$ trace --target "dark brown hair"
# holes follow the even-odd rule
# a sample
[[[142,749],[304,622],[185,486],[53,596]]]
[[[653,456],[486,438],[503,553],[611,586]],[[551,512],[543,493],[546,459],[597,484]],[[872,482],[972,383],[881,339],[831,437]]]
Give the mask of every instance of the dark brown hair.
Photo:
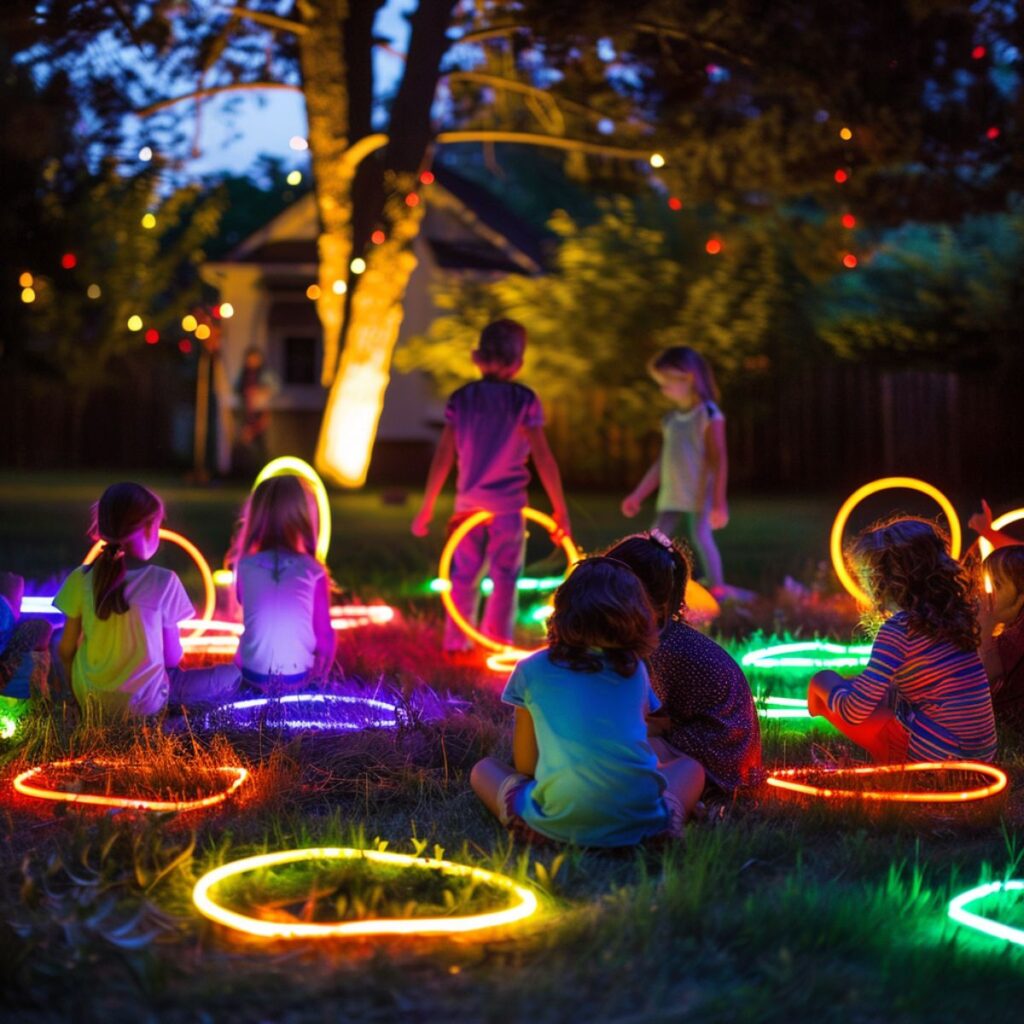
[[[638,577],[644,586],[660,627],[681,613],[684,608],[684,595],[691,573],[689,556],[677,543],[661,534],[639,533],[620,540],[606,551],[605,555],[625,563]]]
[[[527,335],[525,327],[518,322],[510,319],[499,319],[483,328],[476,351],[476,356],[480,366],[505,368],[514,366],[522,360],[526,345]]]
[[[98,619],[105,620],[112,614],[122,614],[128,611],[129,605],[125,592],[126,577],[124,544],[129,537],[155,520],[162,521],[165,507],[159,497],[143,486],[132,482],[121,482],[108,487],[93,508],[90,535],[92,539],[105,542],[100,554],[90,568],[95,612]]]
[[[1024,593],[1024,544],[1012,544],[995,549],[983,562],[983,569],[989,573],[995,582],[1010,582],[1019,594]]]
[[[610,558],[600,556],[581,561],[555,592],[553,613],[548,621],[548,640],[551,661],[576,671],[597,672],[603,667],[602,657],[593,650],[598,649],[614,671],[623,676],[631,676],[640,662],[657,647],[658,631],[653,610],[641,581],[627,565]]]
[[[950,555],[947,535],[933,521],[903,516],[887,520],[869,527],[856,537],[849,550],[850,559],[859,573],[862,584],[879,612],[888,604],[907,614],[910,629],[938,641],[946,641],[963,650],[975,650],[980,644],[980,631],[970,599],[971,587],[965,571]]]
[[[243,510],[239,547],[239,557],[264,550],[283,549],[315,556],[317,547],[318,516],[315,498],[308,484],[296,475],[287,474],[266,479],[259,484],[248,498]]]
[[[704,358],[692,347],[679,345],[666,348],[659,353],[648,363],[648,372],[655,377],[667,373],[688,373],[693,375],[695,390],[703,402],[718,401],[719,391],[712,368]]]

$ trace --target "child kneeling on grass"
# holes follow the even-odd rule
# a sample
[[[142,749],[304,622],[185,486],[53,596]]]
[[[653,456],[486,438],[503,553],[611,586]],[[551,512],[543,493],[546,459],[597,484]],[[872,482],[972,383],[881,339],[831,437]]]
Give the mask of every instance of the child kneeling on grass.
[[[626,564],[603,556],[582,561],[554,594],[554,611],[548,623],[548,647],[519,662],[506,685],[502,700],[514,706],[513,767],[489,757],[474,765],[470,784],[485,805],[503,824],[527,827],[545,838],[592,847],[624,847],[663,833],[680,834],[683,821],[696,805],[704,785],[704,770],[695,760],[682,756],[660,766],[647,737],[646,715],[658,707],[643,660],[657,644],[657,622],[641,581]]]
[[[902,516],[863,531],[854,542],[850,556],[877,615],[889,615],[875,637],[868,665],[858,677],[849,680],[830,670],[819,672],[810,680],[807,702],[811,716],[823,716],[879,762],[970,760],[991,761],[997,747],[990,688],[978,652],[980,632],[971,599],[971,586],[961,566],[949,555],[947,540],[931,522]]]

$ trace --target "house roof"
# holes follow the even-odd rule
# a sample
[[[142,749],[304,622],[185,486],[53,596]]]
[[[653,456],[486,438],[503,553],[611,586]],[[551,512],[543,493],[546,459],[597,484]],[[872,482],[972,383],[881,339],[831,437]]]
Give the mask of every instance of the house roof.
[[[434,185],[429,186],[427,216],[420,236],[430,247],[437,264],[445,269],[511,273],[539,273],[544,267],[544,235],[514,214],[492,193],[447,168],[437,167]],[[272,264],[279,268],[292,264],[307,266],[317,264],[318,219],[314,194],[310,191],[245,239],[217,263]],[[430,215],[431,210],[451,215],[460,225],[460,231],[442,230]]]

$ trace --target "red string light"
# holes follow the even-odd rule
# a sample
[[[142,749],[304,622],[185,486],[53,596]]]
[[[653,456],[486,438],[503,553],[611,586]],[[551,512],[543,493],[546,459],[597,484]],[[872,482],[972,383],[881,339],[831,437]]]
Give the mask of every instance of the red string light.
[[[848,172],[841,168],[835,171],[834,176],[835,183],[841,184],[845,183],[849,177]]]
[[[682,209],[682,201],[679,197],[673,196],[668,199],[668,205],[671,210],[678,211]]]
[[[190,354],[192,350],[192,345],[190,340],[186,338],[181,338],[178,343],[178,347],[181,353],[186,354]]]
[[[433,184],[435,180],[435,175],[429,170],[424,170],[419,176],[419,180],[422,184],[427,185]]]
[[[853,253],[847,253],[842,257],[842,262],[845,267],[849,269],[855,268],[858,264],[858,259]]]
[[[990,126],[986,132],[986,137],[990,140],[995,140],[1000,136],[1001,132],[1000,128],[996,126]]]
[[[158,343],[160,336],[158,330],[151,328],[145,332],[144,336],[145,342],[149,345],[154,345]]]
[[[850,213],[844,213],[841,218],[841,223],[844,228],[848,229],[852,229],[856,227],[856,217]]]
[[[711,238],[706,242],[705,247],[706,252],[711,255],[716,255],[720,253],[723,247],[721,241],[716,238]]]
[[[415,207],[419,204],[420,198],[417,193],[413,192],[406,195],[405,200],[406,205],[410,207]]]
[[[61,265],[63,269],[70,270],[75,268],[77,264],[77,258],[74,253],[68,252],[61,257]]]
[[[977,60],[983,59],[987,53],[986,47],[982,45],[977,45],[972,49],[971,54],[972,59]]]
[[[386,239],[385,231],[378,229],[372,232],[371,237],[371,242],[374,244],[379,245],[384,243]]]

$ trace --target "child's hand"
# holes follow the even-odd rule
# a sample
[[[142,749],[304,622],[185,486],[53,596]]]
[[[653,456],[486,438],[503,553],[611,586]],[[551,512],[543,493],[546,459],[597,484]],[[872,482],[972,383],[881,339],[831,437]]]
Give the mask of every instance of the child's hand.
[[[981,505],[981,511],[974,513],[968,521],[968,526],[978,534],[982,534],[991,529],[993,518],[990,507],[986,501],[982,498]]]
[[[724,528],[728,524],[729,518],[728,506],[724,503],[720,505],[714,505],[711,510],[709,516],[709,522],[712,529],[716,530]]]
[[[554,519],[557,528],[552,538],[555,543],[559,543],[565,536],[572,536],[570,519],[568,511],[565,509],[553,511],[552,518]]]
[[[627,518],[631,518],[637,515],[641,509],[642,503],[636,496],[635,493],[631,493],[621,502],[621,512]]]
[[[411,533],[417,537],[427,537],[432,519],[432,511],[427,509],[421,508],[414,518],[411,525]]]

